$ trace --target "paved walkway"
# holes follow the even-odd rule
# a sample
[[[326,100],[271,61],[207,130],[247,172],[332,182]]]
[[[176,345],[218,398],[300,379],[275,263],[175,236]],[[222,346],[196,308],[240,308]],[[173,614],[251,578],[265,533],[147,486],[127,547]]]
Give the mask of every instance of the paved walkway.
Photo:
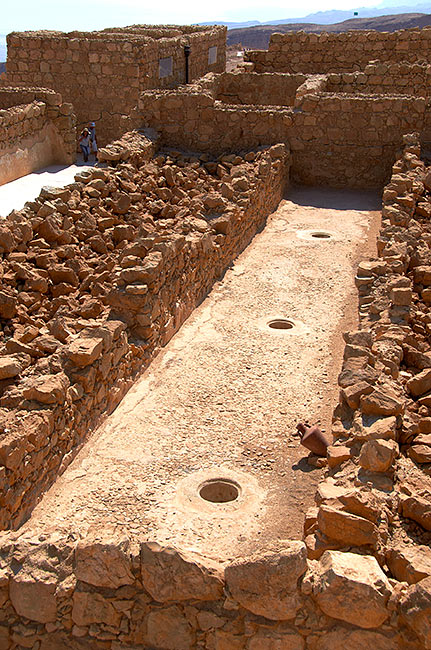
[[[39,194],[43,186],[47,186],[62,187],[73,182],[75,174],[90,167],[86,165],[78,163],[78,164],[68,166],[60,165],[55,165],[47,167],[10,182],[4,185],[0,186],[0,217],[5,217],[14,209],[19,210],[23,208],[25,203],[35,199]]]
[[[320,472],[306,464],[307,451],[298,444],[294,425],[305,417],[329,431],[331,412],[338,395],[337,378],[343,350],[341,331],[356,326],[357,296],[353,280],[357,258],[374,253],[374,237],[379,218],[377,196],[368,194],[302,189],[291,191],[260,233],[130,391],[116,411],[103,424],[35,510],[24,528],[37,533],[54,530],[86,533],[91,529],[111,525],[137,539],[148,539],[225,561],[290,538],[301,538],[304,512],[311,506]],[[198,492],[204,482],[217,477],[240,485],[240,498],[225,504],[202,500]],[[280,330],[267,327],[270,320],[282,317],[292,321],[293,328]]]

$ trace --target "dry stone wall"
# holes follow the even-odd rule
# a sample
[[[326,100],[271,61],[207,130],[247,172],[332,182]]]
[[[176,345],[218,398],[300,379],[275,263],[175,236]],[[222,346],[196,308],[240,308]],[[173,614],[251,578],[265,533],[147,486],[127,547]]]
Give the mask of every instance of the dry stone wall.
[[[302,32],[274,33],[271,37],[268,50],[246,51],[244,61],[253,63],[255,72],[277,72],[310,74],[360,71],[371,61],[398,63],[404,62],[413,63],[431,60],[431,28],[403,30],[391,33],[372,31],[352,31],[340,33],[327,33],[313,34]]]
[[[297,90],[307,79],[307,75],[299,74],[294,75],[278,74],[259,74],[252,72],[242,72],[238,72],[207,75],[205,79],[200,81],[201,88],[211,90],[215,99],[227,104],[266,105],[293,106]]]
[[[69,463],[89,433],[117,405],[138,374],[143,371],[160,347],[166,343],[250,240],[282,198],[290,161],[283,145],[217,159],[166,153],[150,159],[156,145],[137,132],[101,152],[102,157],[118,156],[116,166],[77,174],[75,183],[64,188],[46,188],[20,212],[12,212],[0,228],[2,271],[0,295],[0,412],[1,426],[0,449],[0,528],[17,527],[28,517],[37,500]]]
[[[54,163],[71,164],[75,157],[75,143],[76,139],[75,120],[72,104],[63,103],[60,95],[46,89],[26,88],[15,88],[0,86],[0,127],[2,134],[0,145],[0,185],[25,175],[33,171]]]
[[[417,97],[429,97],[430,93],[431,65],[425,63],[419,64],[397,63],[399,64],[381,63],[377,61],[368,64],[359,72],[327,74],[326,92],[331,92],[355,94],[394,94],[409,95]]]
[[[393,162],[402,146],[402,134],[415,129],[428,133],[430,109],[428,98],[403,95],[352,94],[324,92],[328,82],[326,77],[317,75],[306,78],[301,75],[257,74],[249,73],[229,74],[209,75],[190,87],[169,91],[149,91],[141,96],[139,106],[141,121],[158,132],[163,143],[205,151],[234,150],[246,145],[251,147],[283,141],[292,150],[292,178],[299,183],[340,187],[380,187],[388,180]],[[291,93],[297,86],[293,106],[244,105],[236,102],[254,98],[287,98],[286,89]],[[225,88],[235,90],[241,87],[244,75],[244,93],[234,95],[234,104],[226,104],[216,98],[230,99],[230,93],[225,93]]]
[[[80,130],[91,121],[95,121],[100,145],[104,145],[120,136],[128,127],[127,119],[137,104],[139,96],[143,90],[158,87],[172,87],[185,82],[184,44],[188,44],[191,48],[189,63],[190,80],[198,78],[209,71],[222,72],[225,67],[225,27],[208,27],[184,28],[135,26],[128,28],[98,32],[35,32],[13,33],[8,36],[7,80],[10,84],[31,83],[47,87],[61,93],[65,100],[74,104]],[[166,76],[159,77],[159,60],[170,58]],[[209,49],[216,47],[216,57],[214,63],[209,63]]]

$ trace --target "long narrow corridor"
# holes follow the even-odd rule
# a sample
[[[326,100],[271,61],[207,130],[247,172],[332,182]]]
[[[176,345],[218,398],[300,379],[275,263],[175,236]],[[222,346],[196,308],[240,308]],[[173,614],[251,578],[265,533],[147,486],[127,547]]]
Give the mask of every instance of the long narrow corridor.
[[[166,347],[47,494],[23,528],[34,532],[67,531],[81,533],[111,525],[134,537],[194,551],[222,561],[251,553],[258,546],[268,547],[288,538],[301,538],[304,513],[311,506],[320,471],[306,463],[306,452],[295,433],[296,422],[307,419],[330,431],[331,412],[338,393],[337,379],[342,353],[342,331],[356,327],[357,299],[353,273],[357,259],[374,254],[374,237],[379,221],[377,194],[300,188],[292,189],[260,233]],[[214,503],[199,497],[199,489],[205,481],[218,478],[230,480],[239,497],[224,503]],[[280,318],[290,322],[281,329],[267,325]],[[217,494],[209,492],[210,498],[225,498]]]

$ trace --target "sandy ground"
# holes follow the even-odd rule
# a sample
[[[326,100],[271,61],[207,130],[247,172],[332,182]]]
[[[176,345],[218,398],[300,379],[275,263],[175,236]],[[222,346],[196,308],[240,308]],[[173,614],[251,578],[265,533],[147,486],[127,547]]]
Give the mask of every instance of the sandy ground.
[[[38,196],[43,186],[62,187],[70,183],[73,183],[75,174],[90,167],[79,162],[78,164],[69,166],[59,165],[55,165],[47,167],[1,186],[0,187],[0,217],[6,217],[13,209],[18,210],[22,209],[27,201],[32,201]]]
[[[294,426],[305,417],[329,431],[331,414],[338,392],[336,380],[343,352],[341,332],[356,326],[357,296],[353,280],[357,259],[374,253],[374,241],[379,219],[377,195],[301,188],[290,191],[268,223],[153,363],[43,499],[23,528],[40,533],[53,530],[85,533],[109,524],[137,539],[148,539],[224,561],[278,544],[282,539],[301,538],[304,513],[313,503],[315,487],[321,472],[306,463],[307,451],[299,445]],[[197,493],[203,481],[213,478],[231,479],[241,487],[237,500],[224,504],[205,501]],[[294,326],[287,330],[272,330],[266,323],[277,316],[292,320]],[[309,231],[330,232],[331,238],[312,238]]]

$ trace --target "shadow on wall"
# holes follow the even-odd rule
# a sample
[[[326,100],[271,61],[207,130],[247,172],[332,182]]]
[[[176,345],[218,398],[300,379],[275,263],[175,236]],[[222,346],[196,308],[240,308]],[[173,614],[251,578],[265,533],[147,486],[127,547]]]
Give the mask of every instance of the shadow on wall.
[[[355,192],[350,189],[345,195],[338,190],[334,191],[330,189],[315,188],[307,186],[291,186],[289,189],[288,199],[300,205],[305,206],[338,210],[347,210],[351,209],[358,210],[381,210],[381,194],[371,190],[367,191],[359,191]]]

